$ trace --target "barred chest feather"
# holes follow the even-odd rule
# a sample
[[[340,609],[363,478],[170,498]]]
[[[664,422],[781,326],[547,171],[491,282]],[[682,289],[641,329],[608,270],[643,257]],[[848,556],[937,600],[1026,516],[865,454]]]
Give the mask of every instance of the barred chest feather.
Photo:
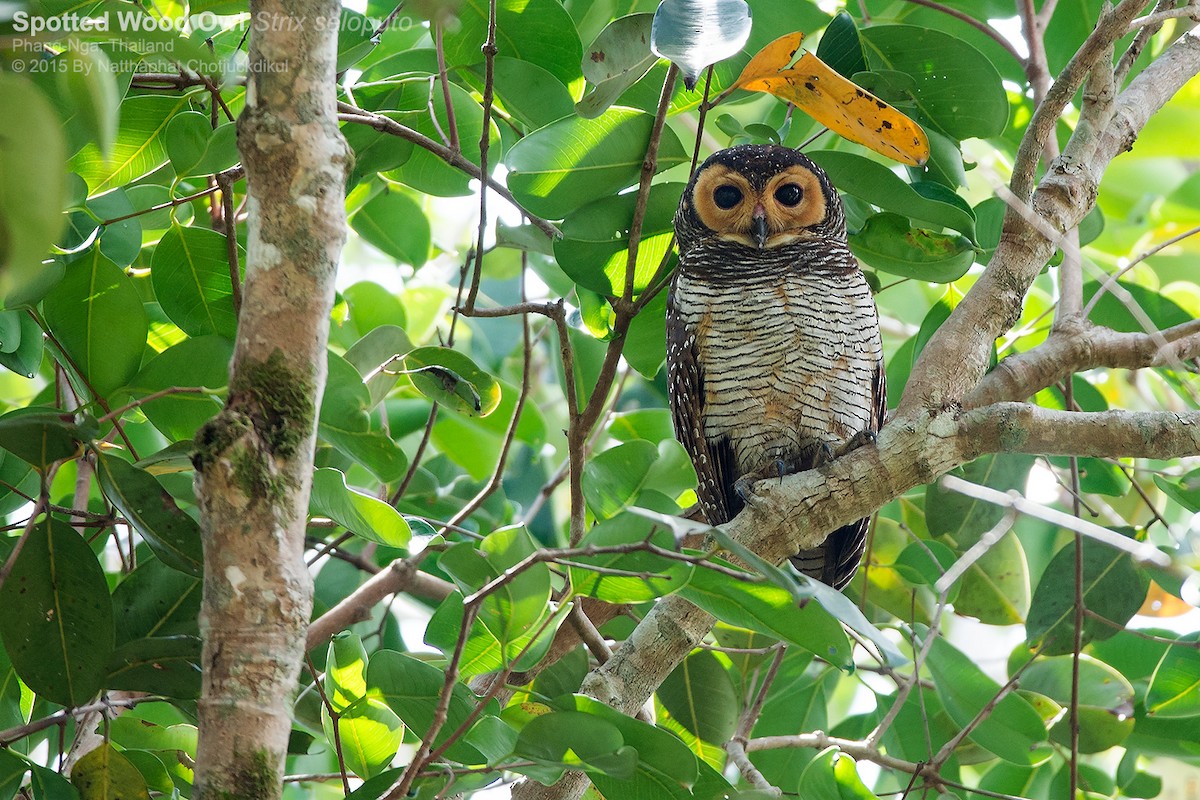
[[[870,426],[873,405],[873,378],[882,354],[876,312],[868,285],[859,270],[808,270],[782,269],[766,275],[709,277],[679,272],[670,299],[670,314],[694,340],[696,357],[703,379],[703,432],[709,442],[728,437],[739,473],[753,472],[774,460],[809,451],[822,442],[834,448]]]

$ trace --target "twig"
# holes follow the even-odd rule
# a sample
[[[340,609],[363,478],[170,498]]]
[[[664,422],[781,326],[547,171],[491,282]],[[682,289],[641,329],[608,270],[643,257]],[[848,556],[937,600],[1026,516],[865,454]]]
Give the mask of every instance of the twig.
[[[439,22],[434,24],[435,51],[437,60],[438,72],[438,78],[441,85],[449,131],[447,144],[450,150],[455,153],[461,152],[454,108],[451,95],[443,43],[443,31],[444,25]],[[486,111],[483,126],[483,135],[486,141],[489,129]],[[481,164],[481,173],[486,174],[486,165]]]
[[[1013,509],[1018,513],[1044,520],[1089,537],[1128,554],[1138,563],[1160,567],[1170,567],[1171,559],[1149,543],[1137,542],[1098,525],[1028,500],[1018,495],[1014,496],[949,475],[945,475],[939,480],[943,488],[1000,506]]]
[[[193,387],[177,386],[167,388],[157,391],[135,400],[107,413],[97,420],[102,424],[111,422],[119,418],[129,411],[163,397],[178,394],[214,394],[213,390],[203,387]]]
[[[561,238],[561,232],[555,225],[527,211],[505,186],[481,171],[479,167],[458,153],[422,134],[387,117],[343,102],[338,102],[339,120],[367,125],[382,132],[391,134],[412,142],[433,153],[450,165],[487,184],[491,189],[521,210],[530,221],[552,239]]]
[[[497,463],[488,481],[470,501],[452,517],[446,527],[457,526],[472,515],[500,485],[510,449],[515,437],[531,387],[532,346],[528,316],[522,315],[523,360],[521,389],[515,404],[513,415],[504,437],[500,450]],[[528,258],[527,253],[522,252],[522,267],[520,280],[522,301],[525,299],[525,276]]]
[[[1182,7],[1161,11],[1135,19],[1129,23],[1129,30],[1139,29],[1149,26],[1157,26],[1170,19],[1186,18],[1200,23],[1200,5],[1193,1]]]
[[[236,230],[236,215],[234,207],[233,186],[233,181],[222,173],[215,176],[216,183],[220,189],[224,223],[224,230],[227,254],[227,261],[230,279],[231,295],[235,316],[240,314],[242,299],[241,270],[239,260]]]
[[[480,169],[481,174],[488,174],[491,120],[494,97],[494,63],[497,52],[496,40],[496,0],[489,0],[488,13],[487,33],[482,49],[485,59],[485,78],[483,95],[481,136],[479,141]],[[477,235],[476,257],[466,304],[467,308],[474,308],[478,294],[481,278],[484,249],[484,235],[487,222],[487,197],[488,185],[486,181],[480,181],[480,211]],[[439,46],[439,55],[444,58]]]
[[[351,790],[342,746],[339,722],[341,714],[333,705],[326,693],[322,684],[321,676],[315,667],[308,652],[304,656],[304,660],[313,679],[313,685],[317,692],[321,701],[330,717],[336,756],[338,762],[344,794],[348,795]]]
[[[1005,37],[991,26],[959,10],[931,0],[905,0],[911,3],[933,9],[957,19],[975,28],[993,40],[1009,53],[1017,63],[1024,65],[1025,60]]]
[[[1200,225],[1192,228],[1165,240],[1142,252],[1119,270],[1107,277],[1084,307],[1081,313],[1084,317],[1088,316],[1102,297],[1118,284],[1119,279],[1144,261],[1165,249],[1185,239],[1200,233]]]

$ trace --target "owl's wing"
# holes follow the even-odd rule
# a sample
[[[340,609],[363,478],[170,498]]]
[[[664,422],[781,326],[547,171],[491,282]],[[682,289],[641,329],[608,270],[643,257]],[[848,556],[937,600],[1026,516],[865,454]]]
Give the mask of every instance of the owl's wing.
[[[793,565],[801,571],[839,590],[851,581],[863,557],[870,523],[870,516],[836,529],[819,547],[804,551],[791,558]],[[877,362],[872,379],[871,414],[868,428],[876,433],[882,426],[886,416],[886,375],[882,358]]]
[[[698,477],[697,496],[709,524],[716,525],[729,521],[742,506],[732,487],[738,476],[732,446],[725,437],[715,442],[708,441],[704,431],[704,375],[694,336],[690,335],[674,307],[673,297],[669,297],[666,320],[668,380],[670,384],[669,397],[673,423],[677,437],[690,457]]]

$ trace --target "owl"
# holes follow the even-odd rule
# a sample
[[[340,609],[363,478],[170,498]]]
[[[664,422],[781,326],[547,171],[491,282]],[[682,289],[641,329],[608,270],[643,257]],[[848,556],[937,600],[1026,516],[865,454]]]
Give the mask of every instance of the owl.
[[[674,222],[681,260],[669,290],[666,320],[669,397],[675,432],[696,467],[700,505],[710,525],[730,521],[752,496],[750,485],[757,480],[810,469],[873,438],[885,415],[885,378],[877,313],[869,286],[849,248],[841,198],[822,169],[797,150],[774,145],[744,145],[717,152],[700,166],[685,189]],[[863,555],[868,518],[838,528],[823,544],[791,558],[796,568],[839,589],[851,580]]]

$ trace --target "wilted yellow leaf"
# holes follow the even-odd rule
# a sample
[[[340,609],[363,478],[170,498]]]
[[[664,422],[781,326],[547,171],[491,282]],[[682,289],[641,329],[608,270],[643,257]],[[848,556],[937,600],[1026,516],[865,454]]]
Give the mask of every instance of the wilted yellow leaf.
[[[808,51],[792,64],[805,34],[797,32],[780,37],[766,46],[749,61],[733,87],[770,93],[794,104],[814,119],[842,136],[898,161],[915,166],[925,163],[929,156],[928,140],[922,128],[907,116],[839,74]]]

